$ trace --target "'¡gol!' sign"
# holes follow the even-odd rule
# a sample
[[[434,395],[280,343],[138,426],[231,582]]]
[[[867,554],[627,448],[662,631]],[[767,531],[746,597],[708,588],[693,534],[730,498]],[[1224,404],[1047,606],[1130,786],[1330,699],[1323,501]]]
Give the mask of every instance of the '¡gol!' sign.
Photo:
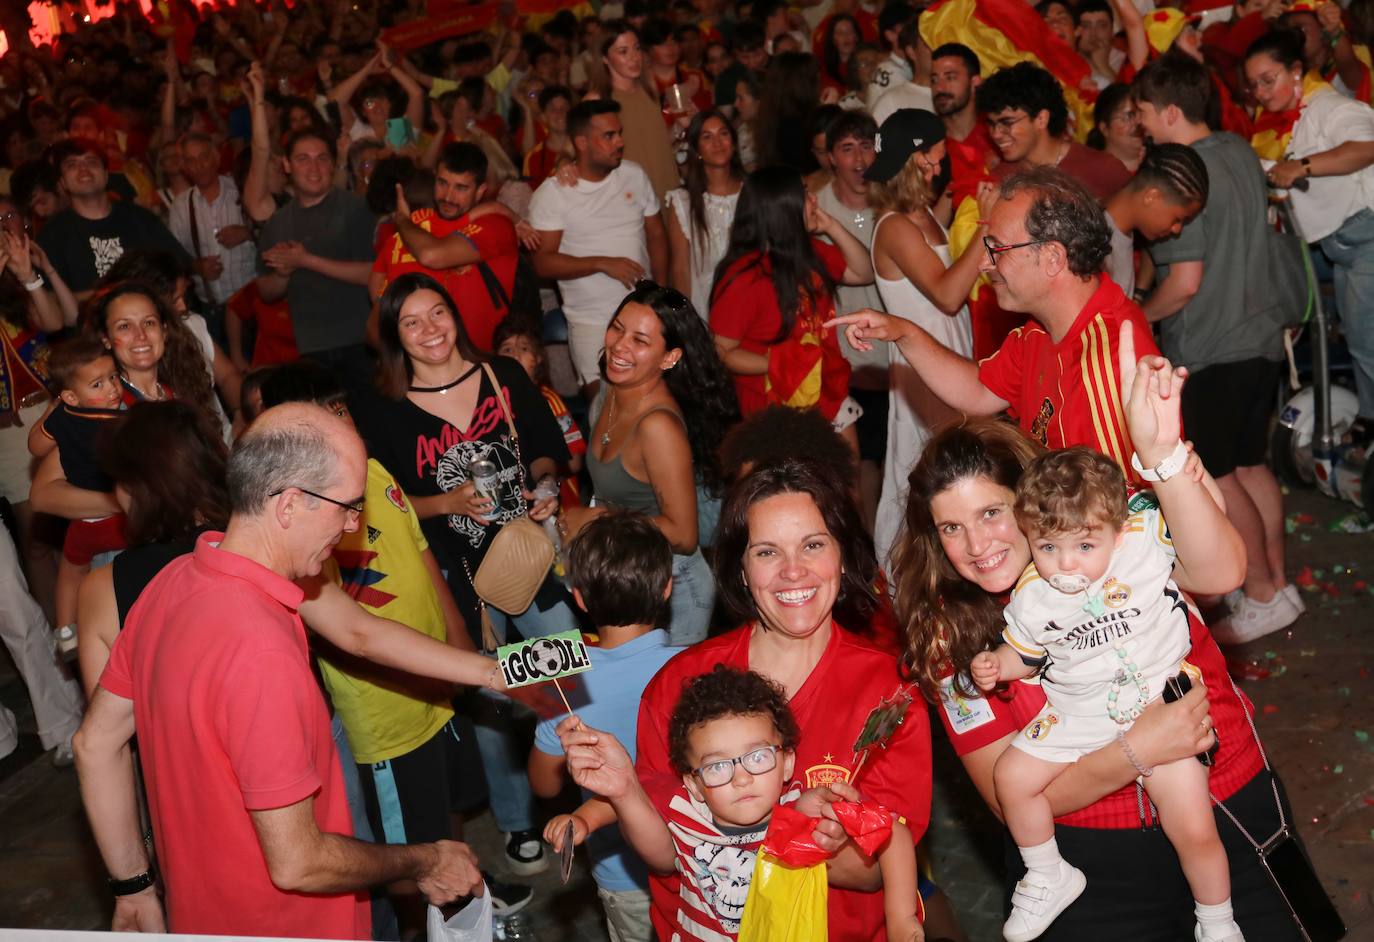
[[[574,629],[563,632],[503,646],[497,650],[497,657],[507,687],[516,687],[543,682],[589,670],[591,666],[580,631]]]

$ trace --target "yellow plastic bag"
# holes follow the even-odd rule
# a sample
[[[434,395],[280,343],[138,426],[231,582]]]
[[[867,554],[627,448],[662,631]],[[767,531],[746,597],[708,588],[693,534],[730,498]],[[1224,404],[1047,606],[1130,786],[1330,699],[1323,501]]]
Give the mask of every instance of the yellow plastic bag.
[[[768,852],[761,850],[757,856],[738,935],[739,942],[827,942],[827,898],[828,886],[824,861],[808,866],[794,867],[782,862]]]

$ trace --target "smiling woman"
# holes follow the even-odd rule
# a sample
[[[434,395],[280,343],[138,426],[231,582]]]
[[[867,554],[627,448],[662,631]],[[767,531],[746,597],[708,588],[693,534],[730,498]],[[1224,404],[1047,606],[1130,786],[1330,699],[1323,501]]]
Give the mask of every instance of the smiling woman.
[[[788,787],[808,788],[851,780],[853,746],[871,710],[900,687],[895,660],[836,622],[864,626],[877,601],[871,588],[877,567],[845,481],[831,480],[816,466],[797,459],[761,468],[735,486],[723,510],[716,551],[717,581],[726,610],[742,627],[688,649],[668,663],[646,688],[639,717],[637,772],[644,782],[672,771],[668,748],[670,720],[685,682],[721,665],[754,671],[782,687],[801,732]],[[886,749],[864,766],[863,794],[903,816],[915,842],[923,835],[929,817],[930,743],[925,711],[915,711],[907,717]],[[884,910],[877,867],[846,844],[832,860],[829,870],[829,939],[869,941],[883,936]],[[675,877],[653,877],[654,922],[664,938],[678,902]]]

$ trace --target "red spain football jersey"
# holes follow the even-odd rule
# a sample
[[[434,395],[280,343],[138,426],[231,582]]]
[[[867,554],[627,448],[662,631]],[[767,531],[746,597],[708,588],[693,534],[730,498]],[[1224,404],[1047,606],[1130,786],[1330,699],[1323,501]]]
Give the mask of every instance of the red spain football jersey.
[[[986,387],[1010,404],[1009,411],[1028,435],[1052,449],[1086,445],[1115,460],[1132,484],[1140,484],[1129,463],[1133,448],[1126,428],[1118,365],[1118,340],[1123,323],[1133,325],[1136,357],[1159,354],[1142,310],[1104,273],[1098,290],[1093,294],[1063,339],[1056,344],[1042,325],[1032,321],[1012,331],[997,352],[980,362],[979,378]]]

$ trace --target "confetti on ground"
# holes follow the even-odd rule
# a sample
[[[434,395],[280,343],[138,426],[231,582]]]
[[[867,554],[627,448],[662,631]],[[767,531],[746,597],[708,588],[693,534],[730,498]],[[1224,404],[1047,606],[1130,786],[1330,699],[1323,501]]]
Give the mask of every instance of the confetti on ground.
[[[1313,572],[1310,566],[1303,566],[1302,568],[1294,579],[1294,583],[1300,587],[1310,587],[1315,586],[1315,581]]]
[[[1280,707],[1274,704],[1266,704],[1263,708],[1264,715],[1272,715],[1277,713],[1280,711]]]
[[[1364,730],[1355,730],[1354,733],[1355,737],[1360,743],[1364,744],[1369,742],[1369,733]]]
[[[1348,698],[1351,694],[1351,689],[1345,686],[1337,688],[1337,693],[1342,696]]]
[[[1343,764],[1338,764],[1331,769],[1336,775],[1343,774]]]
[[[1357,511],[1349,514],[1331,523],[1328,528],[1330,532],[1336,533],[1359,534],[1367,533],[1374,529],[1374,522],[1363,513]]]
[[[1303,657],[1315,657],[1317,653],[1315,649],[1301,649],[1299,653]]]
[[[1265,658],[1268,660],[1276,660],[1278,656],[1277,652],[1273,650],[1267,650],[1265,653]]]

